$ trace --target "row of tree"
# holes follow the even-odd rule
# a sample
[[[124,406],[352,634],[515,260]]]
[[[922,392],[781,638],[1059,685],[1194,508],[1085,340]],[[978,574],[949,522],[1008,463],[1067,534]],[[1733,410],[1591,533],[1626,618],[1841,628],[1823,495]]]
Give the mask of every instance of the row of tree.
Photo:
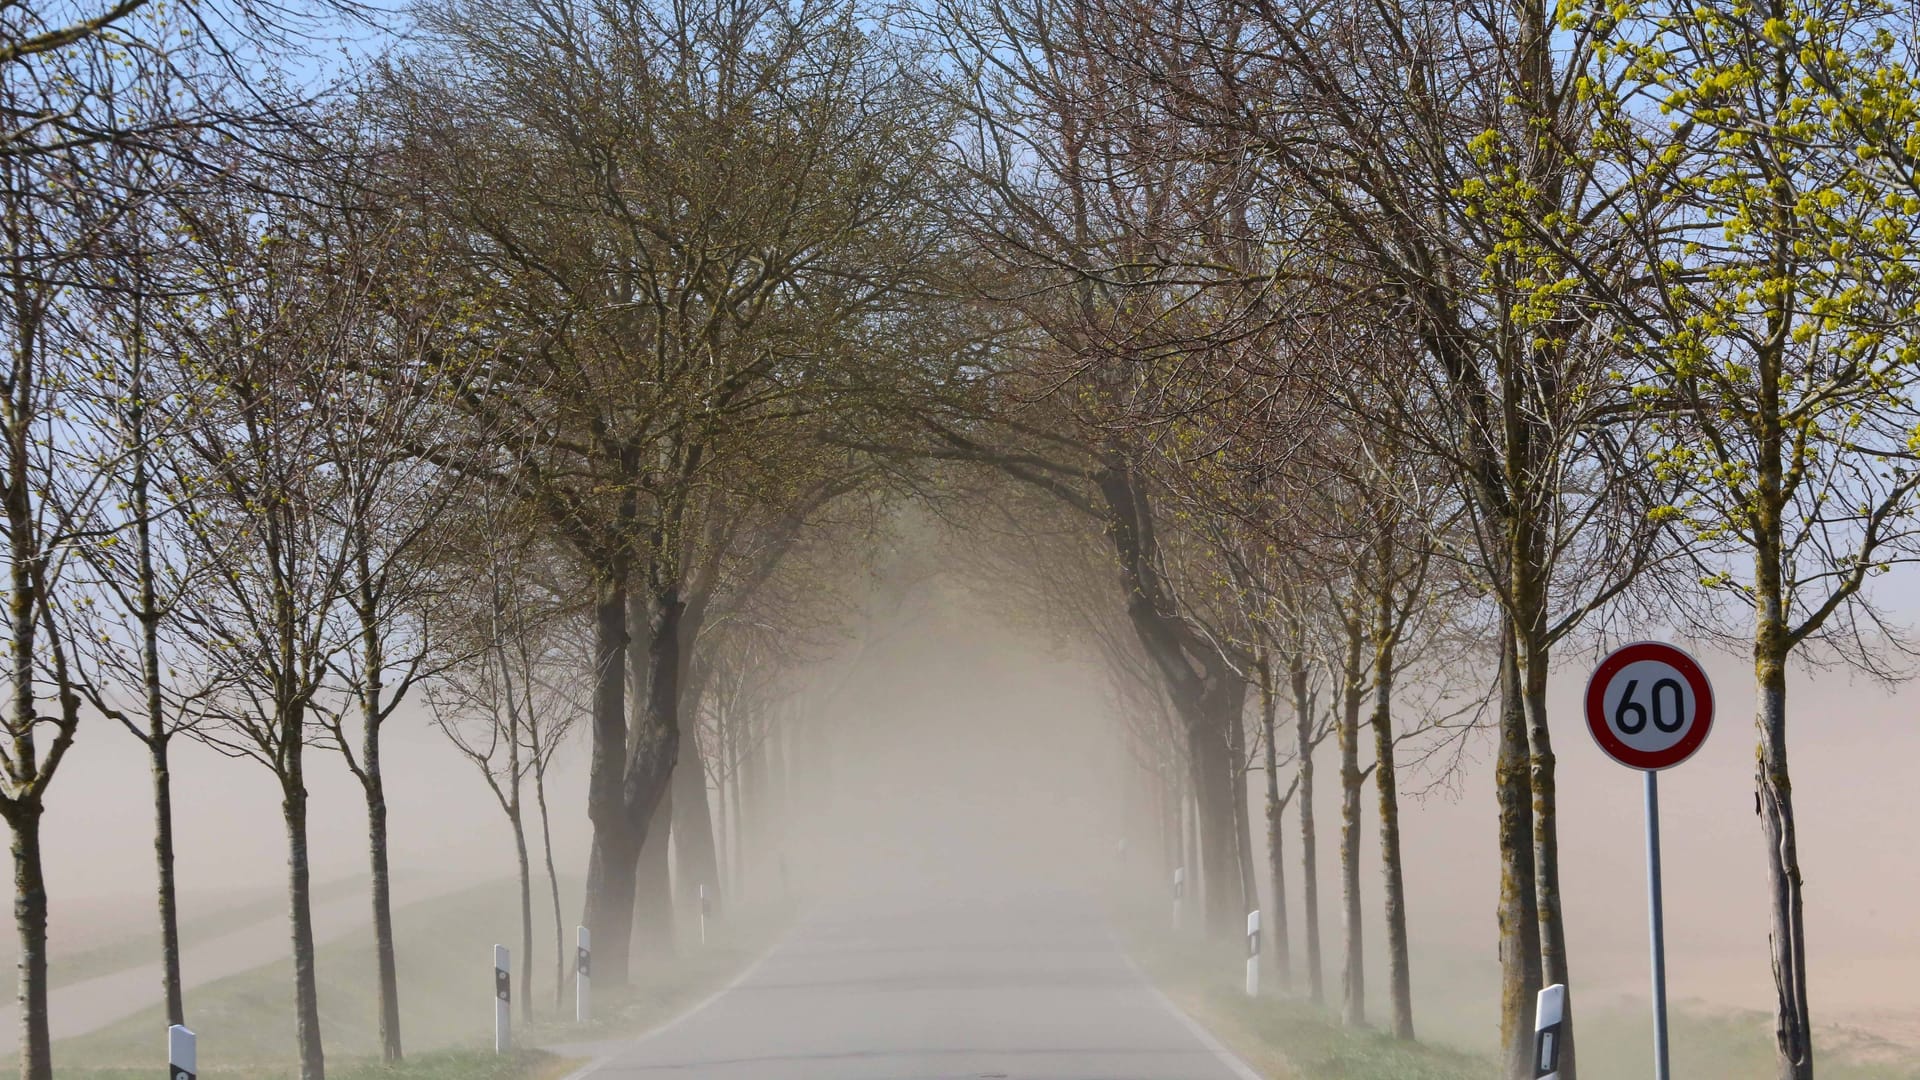
[[[400,1055],[380,733],[419,699],[489,781],[514,829],[529,955],[533,885],[523,794],[546,813],[546,767],[574,719],[589,747],[586,922],[603,984],[625,983],[633,929],[670,926],[669,830],[684,883],[721,883],[711,788],[733,798],[802,639],[845,622],[846,558],[905,495],[953,506],[980,491],[1035,539],[1018,564],[1108,657],[1165,836],[1195,831],[1208,929],[1233,934],[1259,877],[1243,785],[1264,772],[1271,890],[1285,899],[1284,811],[1300,809],[1309,988],[1320,991],[1313,753],[1330,736],[1339,752],[1345,1017],[1363,1023],[1359,854],[1366,783],[1378,799],[1395,1032],[1414,1033],[1396,801],[1410,760],[1450,754],[1473,727],[1494,732],[1501,863],[1502,1036],[1510,1075],[1526,1075],[1533,992],[1572,978],[1561,915],[1548,671],[1574,635],[1647,627],[1730,634],[1745,611],[1760,700],[1757,788],[1772,890],[1780,1075],[1812,1075],[1805,944],[1786,735],[1785,662],[1811,642],[1874,666],[1889,641],[1863,590],[1911,551],[1916,483],[1915,39],[1891,7],[1856,2],[1546,5],[1530,0],[1357,3],[954,0],[881,13],[818,1],[639,6],[607,0],[424,0],[405,40],[314,92],[266,75],[315,14],[124,3],[96,11],[37,3],[7,9],[0,60],[12,126],[0,157],[4,476],[11,668],[0,811],[12,828],[22,952],[23,1077],[51,1076],[39,821],[46,791],[85,719],[116,718],[152,752],[169,1013],[183,1016],[172,893],[168,747],[183,732],[268,767],[282,789],[302,1077],[323,1076],[307,867],[307,748],[339,749],[366,795],[386,1053]]]

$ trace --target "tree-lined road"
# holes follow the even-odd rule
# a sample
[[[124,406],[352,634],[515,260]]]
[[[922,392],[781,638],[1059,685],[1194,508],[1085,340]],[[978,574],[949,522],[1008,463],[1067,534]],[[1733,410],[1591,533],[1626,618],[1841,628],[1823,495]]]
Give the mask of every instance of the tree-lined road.
[[[698,1077],[704,1080],[1215,1080],[1258,1080],[1256,1075],[1181,1016],[1130,966],[1105,922],[1074,898],[1056,896],[1009,902],[927,904],[920,898],[889,897],[817,910],[741,980],[682,1019],[638,1041],[599,1049],[599,1059],[575,1075],[575,1080],[638,1080],[661,1077]]]

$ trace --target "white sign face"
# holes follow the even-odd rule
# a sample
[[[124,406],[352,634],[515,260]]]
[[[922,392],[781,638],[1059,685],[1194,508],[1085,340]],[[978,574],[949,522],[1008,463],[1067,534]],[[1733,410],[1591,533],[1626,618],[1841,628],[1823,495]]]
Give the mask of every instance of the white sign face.
[[[1588,727],[1598,745],[1614,759],[1630,767],[1646,770],[1664,769],[1682,762],[1700,747],[1712,725],[1713,699],[1710,685],[1698,663],[1680,649],[1660,643],[1644,642],[1623,647],[1603,660],[1591,678],[1585,699]]]

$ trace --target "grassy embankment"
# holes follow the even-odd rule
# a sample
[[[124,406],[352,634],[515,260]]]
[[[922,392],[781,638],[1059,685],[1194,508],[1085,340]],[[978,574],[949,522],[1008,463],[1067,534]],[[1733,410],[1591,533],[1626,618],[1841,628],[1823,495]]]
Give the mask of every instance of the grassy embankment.
[[[1296,998],[1271,993],[1253,1001],[1243,994],[1239,951],[1172,937],[1141,919],[1129,922],[1129,940],[1137,961],[1175,1003],[1270,1080],[1482,1080],[1499,1075],[1490,1039],[1454,1046],[1441,1039],[1426,1043],[1405,1044],[1377,1031],[1351,1031],[1339,1025],[1336,1013]],[[1670,1015],[1673,1072],[1690,1080],[1747,1080],[1772,1074],[1771,1017],[1759,1012],[1676,1007]],[[1651,1022],[1643,1005],[1623,1003],[1587,1009],[1577,1017],[1582,1080],[1641,1080],[1651,1072]],[[1920,1080],[1920,1052],[1859,1030],[1830,1026],[1817,1031],[1816,1057],[1827,1080]],[[1492,986],[1488,986],[1485,1009],[1466,1011],[1458,1000],[1440,1003],[1444,1010],[1462,1015],[1471,1011],[1492,1022]],[[1328,990],[1334,993],[1338,975],[1329,970]],[[1369,1003],[1377,1014],[1385,1005],[1377,995]],[[1424,1002],[1420,986],[1416,988],[1416,1009]]]
[[[157,965],[157,917],[149,903],[75,933],[56,924],[50,957],[49,979],[52,990],[144,965]],[[284,893],[269,889],[233,902],[216,902],[205,896],[182,897],[179,931],[183,949],[190,949],[253,923],[285,915],[286,903]],[[348,896],[365,894],[366,882],[356,877],[326,881],[313,887],[315,905],[324,904]],[[11,969],[18,963],[15,942],[0,942],[0,967]],[[67,943],[76,941],[89,943],[76,948]]]
[[[545,1080],[564,1075],[573,1064],[537,1049],[504,1059],[491,1054],[491,945],[518,942],[517,892],[505,881],[406,906],[395,912],[407,1062],[396,1069],[379,1065],[371,936],[359,933],[317,950],[322,1020],[331,1077],[359,1080]],[[550,922],[536,934],[536,1022],[516,1028],[521,1045],[590,1041],[641,1031],[663,1022],[724,983],[762,951],[784,923],[777,914],[765,911],[717,926],[709,948],[685,944],[672,960],[635,963],[635,986],[621,994],[601,989],[595,1002],[603,1020],[584,1027],[571,1022],[570,988],[563,1010],[555,1010]],[[276,1080],[293,1077],[291,962],[281,961],[190,990],[187,1003],[190,1024],[198,1034],[202,1076]],[[164,1018],[157,1006],[91,1034],[55,1043],[55,1058],[62,1080],[115,1080],[152,1075],[163,1043]]]

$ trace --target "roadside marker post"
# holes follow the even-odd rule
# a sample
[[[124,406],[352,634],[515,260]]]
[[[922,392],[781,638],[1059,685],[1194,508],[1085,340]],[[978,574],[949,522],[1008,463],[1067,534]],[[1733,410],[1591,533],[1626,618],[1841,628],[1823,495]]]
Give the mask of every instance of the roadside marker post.
[[[1537,1080],[1558,1080],[1560,1067],[1559,1060],[1561,1028],[1564,1020],[1567,991],[1565,984],[1555,984],[1540,990],[1537,996],[1534,1053],[1532,1076]]]
[[[1658,783],[1658,772],[1681,764],[1700,748],[1711,730],[1715,703],[1710,683],[1699,663],[1678,647],[1658,642],[1639,642],[1620,647],[1602,661],[1589,680],[1585,701],[1588,730],[1601,750],[1616,762],[1642,772],[1646,828],[1650,954],[1656,1080],[1670,1080]],[[1563,986],[1560,1010],[1564,1012]]]
[[[169,1080],[197,1080],[197,1039],[195,1033],[181,1025],[173,1025],[168,1030]]]
[[[1183,924],[1182,909],[1185,881],[1185,867],[1175,867],[1172,876],[1173,904],[1173,927],[1176,932],[1182,929]]]
[[[591,960],[590,935],[586,926],[578,926],[577,931],[576,976],[576,1022],[583,1024],[588,1023],[591,1017],[590,999],[591,993]]]
[[[1247,946],[1247,958],[1245,964],[1245,993],[1251,998],[1259,995],[1259,968],[1261,949],[1261,914],[1258,909],[1248,913],[1246,920]]]
[[[699,912],[700,943],[704,948],[708,943],[708,922],[711,910],[711,903],[706,884],[700,884],[697,889]]]
[[[509,950],[505,946],[495,945],[493,949],[495,1022],[494,1047],[496,1054],[504,1054],[511,1051],[511,975]]]

